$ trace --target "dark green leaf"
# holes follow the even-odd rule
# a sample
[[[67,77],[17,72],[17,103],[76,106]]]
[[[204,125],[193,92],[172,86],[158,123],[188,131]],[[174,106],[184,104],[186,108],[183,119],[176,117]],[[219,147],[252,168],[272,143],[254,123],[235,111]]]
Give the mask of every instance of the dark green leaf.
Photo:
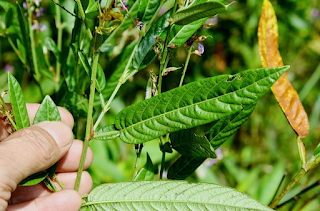
[[[30,126],[30,122],[27,110],[26,105],[21,87],[19,83],[14,77],[12,74],[8,73],[8,85],[10,98],[12,109],[12,110],[18,130]]]
[[[114,125],[109,125],[105,127],[104,127],[99,130],[95,132],[94,138],[100,140],[108,140],[113,139],[119,136],[119,134],[120,134],[118,130],[115,130]]]
[[[6,28],[9,28],[11,26],[13,18],[13,10],[11,7],[7,10],[5,18],[5,22]]]
[[[133,68],[136,69],[141,69],[150,63],[155,57],[154,47],[157,43],[155,39],[156,38],[160,36],[161,34],[169,25],[168,19],[169,19],[171,14],[171,10],[170,10],[160,17],[152,26],[141,41],[135,54],[133,60]]]
[[[170,138],[172,146],[172,148],[179,152],[181,155],[199,158],[216,158],[216,154],[215,154],[214,150],[210,144],[209,140],[204,136],[199,136],[194,133],[192,129],[188,129],[186,130],[181,130],[170,134]]]
[[[179,180],[183,180],[185,179],[193,173],[205,160],[205,158],[198,157],[186,156],[182,155],[172,166],[171,165],[168,171],[168,179]]]
[[[0,0],[0,7],[1,7],[7,12],[9,10],[11,10],[9,9],[14,7],[14,5],[8,1],[6,1]]]
[[[22,63],[25,64],[26,62],[27,55],[26,54],[26,49],[19,39],[17,39],[17,46],[20,53],[22,59],[23,59]]]
[[[138,182],[128,182],[111,184],[111,183],[101,185],[91,191],[87,199],[88,203],[87,205],[90,211],[115,210],[129,211],[132,210],[176,210],[183,211],[192,210],[196,211],[201,210],[212,210],[216,211],[220,210],[237,211],[272,211],[269,207],[263,205],[245,194],[231,188],[226,187],[214,184],[196,183],[191,183],[184,181],[142,181]]]
[[[314,155],[316,155],[320,153],[320,143],[319,143],[315,151],[314,150]]]
[[[42,171],[34,174],[28,177],[21,181],[19,185],[22,186],[30,186],[35,185],[43,181],[49,174],[49,171],[48,173],[45,169],[45,171]]]
[[[78,94],[74,92],[68,92],[64,97],[61,103],[61,106],[65,107],[68,110],[74,115],[72,116],[81,117],[86,117],[87,115],[89,103],[87,98]]]
[[[253,111],[255,107],[256,103],[251,105],[243,107],[243,110],[231,115],[224,118],[219,119],[218,121],[214,122],[210,130],[206,135],[214,149],[216,149],[222,144],[231,136],[236,133],[239,128],[249,117]]]
[[[161,2],[161,0],[143,0],[139,1],[139,8],[137,18],[141,21],[142,21],[144,25],[148,24],[149,22],[155,14]]]
[[[139,171],[134,180],[135,181],[142,181],[153,180],[154,178],[154,167],[150,157],[148,153],[147,154],[147,160],[143,168]]]
[[[42,102],[36,114],[34,119],[33,124],[36,124],[43,121],[61,121],[61,119],[59,111],[57,107],[51,98],[47,95]]]
[[[49,51],[51,51],[59,62],[61,61],[60,58],[60,51],[59,51],[57,46],[53,39],[49,37],[48,36],[45,40],[45,43],[44,44]]]
[[[257,100],[267,92],[275,81],[290,67],[288,66],[277,68],[263,68],[244,71],[234,75],[223,75],[205,79],[200,81],[197,81],[161,94],[128,107],[123,110],[116,116],[115,123],[116,129],[120,130],[120,137],[122,141],[135,144],[141,143],[152,140],[165,134],[213,122],[239,112],[245,107],[256,104]]]
[[[104,88],[105,88],[106,84],[106,80],[104,72],[99,63],[98,66],[96,80],[96,88],[99,93],[101,93]],[[80,51],[79,50],[78,54],[85,70],[90,77],[91,75],[91,67],[85,55]]]
[[[227,7],[222,3],[218,1],[207,1],[209,2],[204,2],[190,6],[189,7],[178,10],[173,18],[173,22],[178,25],[185,25],[197,20],[204,18],[210,17],[226,11]]]
[[[99,14],[99,8],[96,2],[94,1],[96,0],[89,0],[89,4],[85,12],[85,14],[86,18],[91,19],[92,19],[98,16]]]

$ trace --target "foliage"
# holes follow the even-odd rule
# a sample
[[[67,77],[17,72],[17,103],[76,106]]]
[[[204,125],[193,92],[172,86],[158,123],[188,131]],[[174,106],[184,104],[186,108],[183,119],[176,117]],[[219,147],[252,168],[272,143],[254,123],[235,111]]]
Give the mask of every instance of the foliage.
[[[28,102],[39,102],[44,98],[33,123],[61,120],[55,104],[68,108],[75,118],[74,132],[77,139],[84,139],[84,157],[89,143],[96,157],[89,171],[96,186],[84,201],[82,209],[99,210],[117,209],[121,210],[144,209],[161,209],[196,210],[203,206],[210,210],[226,209],[235,210],[269,210],[277,205],[286,210],[298,209],[308,204],[308,197],[302,198],[301,203],[294,203],[296,197],[305,193],[294,190],[287,195],[287,202],[279,201],[296,183],[306,173],[313,169],[320,160],[318,141],[319,134],[316,129],[319,125],[320,104],[319,87],[314,87],[320,75],[318,70],[311,76],[310,72],[316,68],[320,53],[315,46],[320,37],[314,35],[320,28],[316,1],[282,1],[272,7],[270,1],[240,1],[236,4],[223,0],[165,1],[159,0],[119,1],[69,0],[37,3],[31,0],[23,4],[0,0],[0,50],[6,52],[0,62],[0,67],[8,63],[13,64],[15,77],[11,74],[1,73],[0,81],[7,85],[11,104],[14,118],[10,120],[14,131],[30,126],[24,99]],[[54,175],[56,164],[49,169],[29,177],[20,184],[34,185],[42,181],[53,191],[57,190],[49,178]],[[277,194],[277,189],[282,190],[281,179],[286,169],[292,176],[301,165],[302,170],[288,185],[281,194]],[[281,107],[280,110],[268,91],[270,87]],[[292,133],[282,114],[281,109],[297,136]],[[298,148],[289,143],[290,139],[297,139]],[[313,173],[309,177],[318,180],[319,174]],[[4,113],[10,117],[1,97]],[[304,185],[309,186],[308,177],[303,178]],[[81,177],[78,176],[75,189],[78,189]],[[165,181],[166,177],[170,179],[193,181]],[[307,12],[313,12],[309,18],[305,18]],[[237,191],[220,185],[235,187]],[[282,59],[292,67],[283,65]],[[315,154],[308,160],[308,154]],[[79,172],[84,168],[81,162]],[[297,157],[300,152],[301,164]],[[312,203],[319,204],[315,199]]]

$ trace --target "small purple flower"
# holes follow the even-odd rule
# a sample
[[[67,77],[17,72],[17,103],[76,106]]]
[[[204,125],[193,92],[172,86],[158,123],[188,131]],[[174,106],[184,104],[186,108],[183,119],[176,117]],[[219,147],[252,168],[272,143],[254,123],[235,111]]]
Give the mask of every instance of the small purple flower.
[[[12,65],[8,64],[6,64],[4,68],[4,71],[8,72],[13,73],[14,68],[13,67]]]
[[[40,8],[36,8],[34,12],[34,14],[36,17],[40,17],[44,14],[44,10],[41,6]]]
[[[39,24],[38,21],[34,21],[32,27],[33,30],[37,30],[39,28]]]
[[[203,54],[204,52],[204,46],[202,44],[198,43],[197,46],[198,44],[198,50],[200,54]]]
[[[141,30],[143,26],[143,24],[140,20],[139,22],[138,20],[137,25]]]
[[[189,46],[191,46],[193,42],[192,39],[190,39],[186,41],[186,45]]]
[[[40,24],[39,30],[41,31],[45,31],[47,28],[48,27],[44,24]]]
[[[315,8],[310,11],[312,12],[310,12],[312,17],[317,18],[320,16],[320,11],[317,9]]]
[[[26,9],[28,8],[27,2],[23,2],[23,8]]]
[[[125,7],[126,8],[122,7],[121,6],[121,10],[124,11],[129,8],[129,4],[128,3],[127,5],[125,0],[123,2],[123,4]]]

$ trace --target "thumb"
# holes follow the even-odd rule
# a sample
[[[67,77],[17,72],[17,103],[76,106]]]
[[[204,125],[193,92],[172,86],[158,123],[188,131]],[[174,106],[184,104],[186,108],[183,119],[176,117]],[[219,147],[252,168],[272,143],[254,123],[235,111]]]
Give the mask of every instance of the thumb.
[[[11,192],[14,190],[21,180],[37,172],[47,169],[64,156],[70,147],[73,139],[72,129],[62,122],[42,122],[40,123],[16,132],[7,138],[0,142],[0,189],[6,189]]]

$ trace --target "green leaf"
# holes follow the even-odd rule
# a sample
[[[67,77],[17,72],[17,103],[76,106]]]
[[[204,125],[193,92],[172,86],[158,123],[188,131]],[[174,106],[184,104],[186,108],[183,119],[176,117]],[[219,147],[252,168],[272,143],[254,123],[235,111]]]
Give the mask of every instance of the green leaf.
[[[120,134],[121,133],[117,130],[115,130],[114,125],[109,125],[107,126],[102,128],[96,131],[94,135],[94,139],[101,140],[110,140],[115,138],[119,136]]]
[[[139,171],[134,180],[135,181],[144,181],[153,180],[154,178],[154,167],[150,157],[148,153],[147,154],[147,160],[143,168]]]
[[[30,126],[30,122],[27,110],[26,105],[21,87],[19,83],[14,77],[11,73],[8,73],[8,84],[10,99],[12,107],[12,110],[18,130]]]
[[[85,14],[86,18],[91,19],[92,19],[98,16],[99,14],[99,8],[96,2],[94,1],[96,0],[89,0],[89,4],[85,12]]]
[[[149,64],[155,57],[154,47],[157,43],[155,39],[156,38],[160,36],[161,34],[169,25],[168,19],[170,18],[171,13],[172,9],[160,17],[152,26],[141,41],[137,49],[133,59],[133,68],[136,69],[141,69]]]
[[[208,138],[213,148],[216,149],[221,145],[231,136],[236,133],[239,128],[249,117],[254,110],[256,105],[257,104],[253,104],[242,108],[244,109],[232,115],[222,118],[212,124],[211,128],[207,134],[206,135]]]
[[[172,166],[171,165],[168,171],[168,176],[167,174],[168,179],[177,180],[183,180],[185,179],[193,173],[205,160],[205,158],[198,157],[186,156],[182,155]]]
[[[181,130],[170,134],[170,138],[172,146],[172,148],[179,152],[181,155],[194,157],[201,158],[216,158],[216,155],[208,139],[204,136],[199,136],[194,133],[192,129],[188,129],[186,130]]]
[[[320,153],[320,142],[317,146],[316,150],[314,151],[314,155],[316,155]]]
[[[123,110],[116,116],[115,123],[116,129],[120,130],[120,136],[121,140],[127,143],[137,144],[152,140],[165,134],[213,122],[239,112],[245,107],[255,104],[259,98],[265,94],[276,80],[290,67],[288,66],[277,68],[263,68],[244,71],[234,75],[222,75],[194,82],[161,94],[128,107]]]
[[[63,98],[61,104],[61,106],[65,107],[68,110],[74,115],[72,116],[81,117],[86,117],[87,115],[89,103],[87,98],[78,94],[74,92],[68,92]]]
[[[250,197],[234,189],[214,184],[196,183],[190,183],[183,181],[142,181],[138,182],[131,182],[102,184],[90,192],[87,205],[89,210],[101,211],[104,210],[120,210],[124,211],[128,210],[179,210],[183,211],[190,210],[225,210],[234,211],[238,210],[247,211],[268,211],[273,210],[268,207],[263,205]]]
[[[105,88],[106,84],[106,80],[104,72],[102,68],[99,63],[99,65],[98,66],[96,80],[96,88],[99,93],[101,93],[104,88]],[[91,67],[88,61],[86,56],[80,51],[79,50],[78,54],[85,70],[90,77],[91,75]]]
[[[44,44],[49,51],[51,51],[59,62],[61,61],[60,58],[60,51],[59,51],[57,46],[53,39],[49,37],[48,36],[45,40]]]
[[[36,124],[40,122],[47,121],[61,121],[61,119],[59,111],[57,107],[51,98],[47,95],[42,102],[36,114],[34,119],[33,124]]]
[[[144,25],[148,24],[149,22],[155,14],[159,6],[160,6],[161,0],[142,0],[140,1],[139,2],[139,8],[137,18],[141,21],[142,21]]]
[[[45,170],[40,172],[39,172],[32,175],[28,177],[21,181],[19,185],[22,186],[30,186],[35,185],[43,181],[49,174],[50,173]]]
[[[181,25],[185,25],[197,20],[204,18],[210,17],[226,11],[227,10],[227,6],[226,6],[222,3],[218,1],[207,1],[209,2],[204,2],[190,6],[186,8],[183,8],[177,11],[173,19],[174,24]]]
[[[9,28],[11,26],[13,19],[13,9],[10,7],[6,13],[5,18],[5,22],[6,28]]]
[[[21,58],[23,59],[22,63],[25,64],[26,62],[27,57],[26,53],[26,49],[22,43],[21,43],[20,39],[17,39],[17,46],[20,53],[21,54]]]

